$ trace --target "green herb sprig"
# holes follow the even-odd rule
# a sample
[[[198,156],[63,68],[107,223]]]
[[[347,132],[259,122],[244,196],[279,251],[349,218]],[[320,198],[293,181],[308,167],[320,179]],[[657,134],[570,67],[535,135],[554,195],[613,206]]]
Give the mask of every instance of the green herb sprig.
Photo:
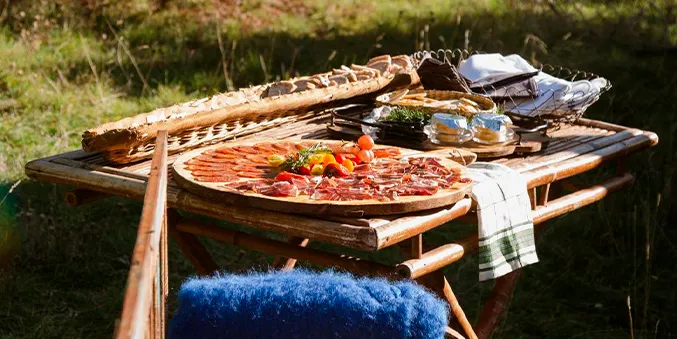
[[[392,110],[388,116],[386,116],[385,121],[398,122],[414,124],[428,124],[430,120],[431,116],[428,112],[421,110],[411,108],[407,107],[397,107]]]
[[[297,172],[301,167],[305,166],[309,163],[309,159],[311,155],[321,153],[332,153],[332,150],[320,143],[318,143],[306,149],[302,149],[295,154],[288,156],[286,161],[281,165],[282,169],[286,171]]]

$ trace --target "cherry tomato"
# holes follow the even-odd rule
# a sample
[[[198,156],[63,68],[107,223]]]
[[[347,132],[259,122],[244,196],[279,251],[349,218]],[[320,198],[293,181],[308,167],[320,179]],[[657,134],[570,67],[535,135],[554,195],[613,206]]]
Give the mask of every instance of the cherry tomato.
[[[352,162],[359,165],[360,161],[356,155],[352,154],[343,154],[344,158],[347,159],[354,161]]]
[[[309,166],[307,164],[306,166],[300,167],[299,170],[299,174],[304,175],[309,175],[311,174],[311,170]]]
[[[331,163],[327,165],[326,164],[324,171],[324,175],[330,177],[344,177],[349,175],[349,171],[342,165],[335,163]]]
[[[331,163],[337,163],[337,162],[335,158],[332,154],[325,154],[323,159],[323,163],[325,166]]]
[[[374,158],[374,153],[370,150],[361,150],[357,155],[358,159],[359,159],[363,162],[367,163],[371,162]]]
[[[349,172],[353,172],[354,170],[354,164],[352,160],[348,159],[344,159],[341,163]]]
[[[373,139],[368,135],[362,135],[358,140],[358,146],[363,150],[370,150],[374,147],[375,143]]]
[[[344,155],[342,154],[335,154],[334,157],[335,157],[335,161],[339,164],[342,164],[345,159],[346,159]]]
[[[352,146],[346,148],[346,150],[347,153],[353,154],[355,155],[361,150],[359,146],[355,145]]]

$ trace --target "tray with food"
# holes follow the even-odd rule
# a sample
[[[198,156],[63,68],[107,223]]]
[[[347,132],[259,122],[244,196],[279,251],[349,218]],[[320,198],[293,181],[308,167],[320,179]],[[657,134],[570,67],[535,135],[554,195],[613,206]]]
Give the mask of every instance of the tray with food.
[[[191,151],[180,156],[173,164],[173,177],[180,186],[193,193],[230,203],[291,213],[353,216],[398,214],[435,208],[449,205],[463,198],[469,191],[471,183],[464,166],[451,159],[451,155],[438,152],[424,152],[401,148],[376,145],[369,136],[363,136],[356,142],[317,140],[262,140],[225,143]]]
[[[153,154],[155,136],[159,130],[167,130],[169,134],[168,150],[170,154],[230,139],[287,123],[312,118],[312,110],[347,101],[351,102],[372,101],[378,94],[417,85],[419,80],[410,57],[405,55],[393,56],[383,55],[371,59],[364,65],[342,66],[329,72],[306,76],[238,90],[192,101],[109,123],[88,130],[83,133],[82,146],[85,151],[102,152],[107,160],[117,163],[126,163],[148,158]]]
[[[420,104],[392,105],[381,102],[376,107],[362,106],[360,111],[353,107],[334,109],[332,118],[327,127],[329,132],[336,137],[354,136],[364,133],[371,135],[382,143],[424,150],[429,150],[447,147],[461,148],[477,154],[478,158],[493,158],[518,153],[531,153],[539,151],[551,140],[546,134],[548,122],[535,123],[531,120],[516,119],[522,126],[517,126],[508,115],[495,113],[493,109],[485,110],[479,109],[471,110],[475,107],[490,107],[490,105],[469,104],[470,99],[461,96],[462,101],[458,100],[450,104],[448,100],[442,104],[428,102],[426,108]],[[400,92],[387,94],[389,98],[394,98],[393,102],[400,103],[405,97]],[[445,107],[439,110],[431,107]]]

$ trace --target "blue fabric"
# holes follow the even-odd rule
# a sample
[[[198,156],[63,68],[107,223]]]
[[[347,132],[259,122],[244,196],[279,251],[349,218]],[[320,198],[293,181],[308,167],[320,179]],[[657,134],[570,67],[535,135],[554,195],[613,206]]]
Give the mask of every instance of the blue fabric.
[[[210,278],[191,278],[183,284],[179,293],[179,308],[171,323],[169,339],[225,338],[443,338],[448,314],[447,305],[419,286],[411,282],[389,282],[383,279],[356,278],[349,274],[329,271],[319,273],[302,270],[284,272],[252,273],[242,275],[230,274],[220,274]]]

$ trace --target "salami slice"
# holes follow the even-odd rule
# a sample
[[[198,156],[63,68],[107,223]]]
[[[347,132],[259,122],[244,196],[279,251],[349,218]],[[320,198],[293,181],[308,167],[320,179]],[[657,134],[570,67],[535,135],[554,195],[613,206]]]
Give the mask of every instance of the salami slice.
[[[470,181],[461,177],[459,169],[446,167],[438,158],[417,156],[400,159],[400,149],[392,147],[382,147],[374,149],[375,159],[369,163],[355,165],[353,171],[344,177],[325,177],[297,176],[278,181],[274,179],[281,170],[269,164],[268,156],[274,154],[287,156],[315,145],[316,141],[283,141],[279,142],[264,142],[259,144],[224,147],[202,153],[186,162],[185,167],[198,182],[223,183],[222,188],[239,192],[252,192],[275,197],[295,197],[302,195],[314,200],[338,201],[365,200],[393,201],[406,196],[428,196],[436,194],[442,189],[452,188],[456,183]],[[347,159],[356,158],[351,154],[343,154]],[[338,152],[343,151],[340,146]]]
[[[235,181],[239,179],[237,176],[231,175],[226,174],[226,175],[204,176],[194,176],[195,180],[201,182],[230,182]]]

